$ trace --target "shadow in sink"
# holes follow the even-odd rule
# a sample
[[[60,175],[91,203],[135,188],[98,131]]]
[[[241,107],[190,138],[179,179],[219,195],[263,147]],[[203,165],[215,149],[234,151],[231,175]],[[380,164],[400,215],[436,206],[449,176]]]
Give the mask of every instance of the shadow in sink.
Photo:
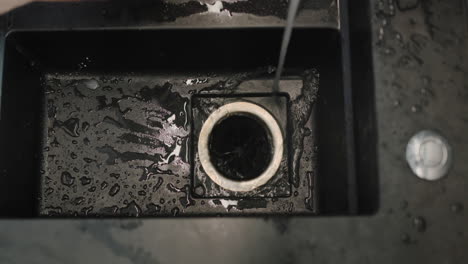
[[[269,97],[282,34],[282,29],[253,29],[116,31],[46,32],[16,32],[9,34],[6,40],[0,132],[0,171],[1,175],[0,214],[5,217],[61,216],[104,216],[263,215],[350,215],[350,197],[363,193],[371,194],[354,214],[360,214],[375,210],[374,201],[378,199],[376,194],[377,184],[376,178],[360,186],[361,179],[354,182],[348,170],[344,94],[344,89],[351,89],[342,82],[341,38],[338,31],[329,29],[298,29],[294,31],[287,58],[285,76],[281,83],[281,92],[287,95],[289,108],[287,133],[289,154],[285,159],[284,173],[288,190],[278,197],[268,194],[248,198],[204,197],[205,187],[194,185],[193,164],[191,135],[193,98],[197,95],[235,96],[240,95]],[[372,101],[372,96],[362,96],[357,100]]]

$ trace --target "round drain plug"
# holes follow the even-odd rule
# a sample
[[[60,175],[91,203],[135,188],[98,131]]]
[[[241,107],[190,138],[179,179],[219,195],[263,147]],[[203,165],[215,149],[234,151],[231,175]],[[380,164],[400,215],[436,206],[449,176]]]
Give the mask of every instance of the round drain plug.
[[[201,130],[198,143],[198,151],[202,167],[210,178],[223,188],[233,191],[250,191],[263,185],[274,176],[280,166],[283,155],[283,138],[281,130],[275,118],[264,108],[255,104],[246,102],[236,102],[224,105],[212,113],[204,123]]]
[[[414,135],[407,144],[406,153],[406,158],[409,165],[412,170],[419,178],[432,181],[440,179],[446,175],[451,165],[452,159],[452,154],[451,147],[445,138],[433,131],[427,130],[423,130]]]

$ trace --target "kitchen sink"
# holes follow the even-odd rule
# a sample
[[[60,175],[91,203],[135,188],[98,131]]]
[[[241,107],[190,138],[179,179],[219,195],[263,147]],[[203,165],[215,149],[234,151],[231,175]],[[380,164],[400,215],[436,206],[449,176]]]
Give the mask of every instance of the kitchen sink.
[[[376,169],[374,107],[370,53],[365,44],[353,44],[366,39],[368,31],[351,39],[341,30],[329,28],[296,28],[293,33],[278,94],[271,93],[283,30],[276,27],[247,28],[41,31],[12,31],[5,37],[0,129],[0,215],[4,217],[87,217],[251,215],[351,215],[370,214],[378,210],[378,183]],[[269,181],[249,191],[228,190],[209,178],[200,161],[198,143],[201,128],[210,114],[222,106],[237,102],[248,102],[266,109],[278,122],[284,145],[279,167]],[[233,118],[222,133],[235,145],[238,137],[256,140],[262,136],[260,127],[246,117]],[[268,164],[268,151],[252,159],[247,154],[240,157],[244,171],[260,173]],[[267,145],[256,145],[251,151],[257,151]],[[232,161],[225,171],[232,172]],[[263,144],[272,138],[264,135]]]

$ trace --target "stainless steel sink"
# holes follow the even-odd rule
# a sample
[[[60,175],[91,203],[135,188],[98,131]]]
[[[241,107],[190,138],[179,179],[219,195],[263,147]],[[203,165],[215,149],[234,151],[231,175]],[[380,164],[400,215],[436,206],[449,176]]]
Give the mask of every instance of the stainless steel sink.
[[[28,31],[12,32],[6,37],[0,126],[0,215],[7,217],[74,217],[233,215],[337,215],[370,214],[378,207],[378,186],[376,173],[375,136],[372,80],[363,77],[371,68],[369,55],[356,46],[340,30],[320,28],[302,28],[294,30],[286,62],[286,70],[280,83],[283,106],[278,106],[271,89],[282,33],[282,28],[225,29],[96,30],[86,31]],[[216,110],[220,105],[238,101],[259,103],[258,99],[272,107],[282,107],[284,115],[276,113],[265,105],[277,120],[283,120],[285,151],[282,168],[274,175],[280,175],[253,192],[220,191],[220,187],[201,176],[204,170],[197,167],[197,130],[207,117],[199,114]],[[362,56],[362,61],[351,66],[348,59]]]

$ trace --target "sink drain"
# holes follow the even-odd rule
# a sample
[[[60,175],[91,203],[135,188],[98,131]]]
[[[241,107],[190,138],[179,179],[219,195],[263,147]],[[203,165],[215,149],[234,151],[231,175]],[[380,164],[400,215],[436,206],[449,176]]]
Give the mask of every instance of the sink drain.
[[[233,191],[251,191],[264,184],[274,176],[280,166],[283,155],[283,138],[281,130],[275,118],[264,108],[255,104],[247,102],[234,102],[222,106],[212,113],[202,126],[198,142],[198,151],[201,164],[207,175],[216,183],[226,189]]]
[[[270,135],[262,121],[249,114],[250,115],[246,115],[232,115],[220,121],[214,126],[209,139],[209,152],[212,164],[222,175],[230,179],[240,181],[250,180],[259,176],[265,171],[271,161],[272,153]]]

